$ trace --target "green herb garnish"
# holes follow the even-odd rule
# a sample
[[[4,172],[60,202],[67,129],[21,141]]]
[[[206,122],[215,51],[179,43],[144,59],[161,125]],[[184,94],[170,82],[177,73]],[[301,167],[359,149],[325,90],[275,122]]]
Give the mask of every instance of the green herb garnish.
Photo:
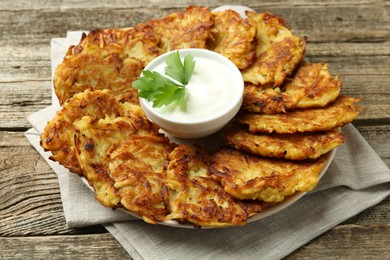
[[[178,106],[184,111],[186,108],[186,86],[189,82],[193,73],[195,65],[195,62],[192,55],[186,55],[182,64],[178,50],[169,55],[166,60],[165,74],[182,84],[177,84],[177,83],[155,71],[144,70],[141,77],[134,81],[133,85],[138,91],[139,96],[153,103],[153,107],[159,107],[166,106],[176,101]]]
[[[178,51],[176,51],[168,56],[166,61],[167,65],[165,69],[165,73],[169,76],[178,81],[184,85],[188,84],[191,78],[193,71],[194,71],[195,63],[193,60],[193,56],[191,55],[186,55],[184,59],[184,65],[181,61],[180,56]]]

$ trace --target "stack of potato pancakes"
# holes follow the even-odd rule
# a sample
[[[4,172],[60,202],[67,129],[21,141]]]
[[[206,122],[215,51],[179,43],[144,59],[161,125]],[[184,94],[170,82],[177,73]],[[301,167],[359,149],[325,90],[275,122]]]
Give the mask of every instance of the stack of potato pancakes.
[[[284,20],[270,13],[247,12],[248,18],[243,19],[235,11],[213,12],[207,8],[192,6],[183,11],[142,23],[130,28],[95,30],[83,35],[79,45],[70,47],[62,63],[58,66],[54,78],[54,88],[62,107],[48,124],[41,136],[41,146],[52,153],[51,158],[70,170],[86,179],[94,190],[97,200],[107,207],[122,208],[139,215],[148,223],[157,223],[171,220],[200,227],[219,227],[243,225],[253,216],[284,200],[295,193],[310,191],[317,185],[321,173],[329,158],[328,153],[345,141],[339,127],[351,122],[360,112],[355,103],[361,100],[339,95],[341,86],[339,79],[330,75],[327,64],[311,64],[304,60],[306,46],[305,39],[293,35],[285,26]],[[241,71],[245,82],[244,101],[241,110],[232,122],[222,132],[224,143],[218,151],[213,153],[198,145],[175,144],[159,132],[159,128],[147,118],[140,107],[137,92],[131,85],[149,62],[163,53],[182,48],[205,48],[219,53],[230,59]]]

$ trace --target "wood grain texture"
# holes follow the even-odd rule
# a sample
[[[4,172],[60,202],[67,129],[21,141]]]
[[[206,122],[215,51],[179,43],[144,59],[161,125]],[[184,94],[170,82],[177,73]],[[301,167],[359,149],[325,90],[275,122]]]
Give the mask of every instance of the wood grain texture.
[[[125,259],[131,259],[127,253],[115,239],[109,234],[90,234],[86,235],[49,236],[41,237],[16,237],[8,238],[0,237],[0,250],[2,259],[29,259],[33,255],[35,259]],[[290,260],[295,259],[385,259],[382,257],[388,255],[388,241],[383,237],[383,233],[390,233],[390,225],[377,226],[345,225],[341,225],[318,237],[303,247],[294,252],[285,258]]]
[[[384,8],[380,6],[368,6],[362,7],[353,5],[346,7],[332,7],[320,6],[316,8],[301,7],[295,8],[293,12],[288,8],[275,7],[259,8],[254,8],[257,12],[269,11],[282,17],[287,21],[287,25],[298,35],[307,36],[310,42],[382,42],[387,40],[390,34],[388,27],[389,16],[388,8]],[[22,40],[28,40],[28,35],[33,34],[37,37],[49,40],[53,37],[59,37],[64,36],[67,30],[91,30],[96,28],[119,27],[128,27],[147,20],[165,15],[172,12],[182,10],[181,8],[154,9],[143,7],[134,9],[103,9],[98,11],[93,9],[81,9],[76,12],[72,10],[36,10],[0,11],[0,26],[4,39],[15,39],[16,37]],[[24,26],[27,24],[32,24],[35,26]],[[26,33],[27,28],[30,32]]]
[[[58,180],[56,175],[42,158],[29,143],[22,132],[10,132],[0,131],[0,167],[1,171],[0,186],[0,236],[21,236],[40,235],[69,234],[90,232],[92,229],[95,232],[103,232],[102,227],[96,227],[80,229],[71,229],[66,226],[59,189]]]
[[[187,0],[176,2],[166,0],[120,0],[91,2],[87,0],[47,0],[27,1],[1,0],[0,5],[0,237],[0,259],[30,259],[32,255],[37,259],[131,259],[118,242],[101,226],[74,229],[67,227],[64,217],[57,176],[27,141],[23,133],[29,126],[27,115],[49,105],[51,100],[50,42],[52,38],[65,36],[68,30],[86,30],[129,26],[182,9],[195,2]],[[245,0],[239,4],[250,6],[258,12],[269,11],[283,17],[295,34],[307,37],[306,58],[311,62],[327,62],[332,74],[338,74],[343,82],[342,93],[365,99],[360,103],[364,108],[354,125],[389,167],[390,164],[390,1],[368,0],[342,1],[330,0],[322,1],[294,0],[263,1]],[[389,255],[390,225],[390,197],[380,203],[349,219],[310,242],[285,259],[384,259]],[[200,0],[195,3],[212,8],[225,4],[235,4],[236,1]]]
[[[92,4],[87,0],[38,0],[33,3],[26,1],[19,1],[5,0],[0,2],[0,10],[40,10],[45,9],[49,10],[84,9],[107,9],[140,8],[144,7],[165,9],[169,8],[173,8],[172,2],[167,0],[144,0],[146,1],[136,0],[132,1],[124,0],[98,1],[100,2]],[[292,8],[302,7],[306,8],[310,7],[314,8],[319,7],[329,7],[334,6],[336,7],[349,6],[353,5],[362,7],[376,5],[388,5],[388,1],[363,0],[341,1],[334,0],[316,1],[301,0],[289,1],[285,0],[275,1],[270,0],[266,1],[243,0],[239,2],[230,0],[216,0],[212,1],[206,0],[198,0],[195,5],[208,6],[212,8],[223,5],[233,5],[238,4],[257,8],[261,7],[265,8],[269,7]],[[183,0],[174,3],[174,8],[184,8],[190,5],[194,5],[194,1],[187,0]]]
[[[390,233],[390,225],[365,226],[359,225],[341,225],[329,231],[318,237],[306,245],[306,246],[299,249],[287,257],[285,258],[290,260],[295,259],[385,259],[382,257],[388,255],[388,243],[383,238],[383,233]]]
[[[33,237],[20,237],[4,238],[0,237],[0,252],[1,259],[51,259],[49,260],[63,259],[132,259],[129,255],[111,235],[106,233],[106,234],[69,235],[65,236],[61,235],[57,236]]]

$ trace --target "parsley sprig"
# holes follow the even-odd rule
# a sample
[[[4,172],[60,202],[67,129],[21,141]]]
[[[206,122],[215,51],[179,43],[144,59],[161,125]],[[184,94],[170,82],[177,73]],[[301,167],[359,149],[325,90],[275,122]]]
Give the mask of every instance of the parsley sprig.
[[[157,72],[143,69],[142,76],[132,83],[133,85],[138,91],[139,96],[153,103],[153,107],[159,107],[166,106],[176,101],[178,106],[183,110],[186,110],[186,101],[187,91],[186,86],[189,82],[192,76],[195,66],[194,56],[190,55],[186,55],[184,58],[184,62],[181,61],[179,51],[176,51],[167,56],[165,70],[165,74],[180,83],[178,84],[172,80]]]

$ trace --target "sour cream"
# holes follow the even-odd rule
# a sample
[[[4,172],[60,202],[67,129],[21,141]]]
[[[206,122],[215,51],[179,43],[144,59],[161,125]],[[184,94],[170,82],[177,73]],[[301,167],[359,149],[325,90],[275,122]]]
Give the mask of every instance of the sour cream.
[[[243,80],[240,72],[236,66],[228,59],[218,53],[202,49],[183,49],[178,51],[182,60],[187,54],[191,54],[194,58],[195,66],[190,82],[186,87],[187,91],[186,104],[186,110],[182,110],[175,102],[160,108],[153,108],[151,103],[141,98],[140,103],[149,118],[162,128],[162,129],[175,136],[190,138],[194,132],[200,133],[192,136],[202,136],[209,134],[210,130],[216,131],[223,127],[238,111],[242,103],[243,91]],[[145,69],[158,72],[165,76],[166,58],[170,53],[166,53],[152,61]]]
[[[175,102],[161,108],[155,108],[156,112],[162,116],[178,122],[195,122],[206,121],[214,118],[224,112],[225,108],[230,106],[231,102],[242,94],[242,91],[237,87],[235,78],[226,66],[214,60],[203,57],[195,57],[195,68],[190,81],[186,87],[187,91],[187,106],[184,112]],[[154,70],[164,75],[165,64],[159,64]]]

